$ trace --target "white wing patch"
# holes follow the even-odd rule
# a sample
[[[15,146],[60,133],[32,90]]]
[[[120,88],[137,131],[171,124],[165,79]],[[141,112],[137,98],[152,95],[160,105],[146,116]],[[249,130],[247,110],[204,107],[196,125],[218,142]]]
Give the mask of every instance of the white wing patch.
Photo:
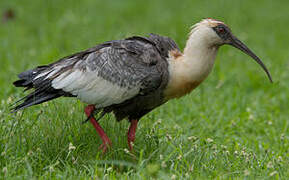
[[[106,80],[98,76],[97,77],[97,72],[88,70],[84,72],[78,69],[75,70],[67,71],[63,73],[52,81],[52,87],[56,89],[61,89],[66,92],[68,92],[76,96],[82,101],[89,104],[95,104],[96,108],[105,107],[114,104],[118,104],[138,94],[140,89],[140,85],[130,89],[123,87],[121,87]],[[48,76],[52,73],[54,74],[52,71]]]
[[[34,80],[35,80],[41,77],[45,76],[44,80],[45,79],[46,79],[52,76],[58,72],[64,67],[62,66],[57,66],[55,67],[51,70],[47,71],[43,71],[45,72],[41,73],[34,78]]]

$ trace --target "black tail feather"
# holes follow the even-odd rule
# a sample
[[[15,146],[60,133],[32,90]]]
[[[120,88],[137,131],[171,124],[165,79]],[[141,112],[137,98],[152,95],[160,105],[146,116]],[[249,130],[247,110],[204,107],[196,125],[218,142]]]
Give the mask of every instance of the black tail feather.
[[[26,81],[28,80],[20,79],[22,80],[18,80],[14,82],[13,81],[14,86],[19,87],[25,87],[30,83]]]
[[[62,95],[56,94],[45,94],[47,95],[40,97],[42,96],[38,97],[36,95],[33,99],[33,97],[29,98],[26,98],[27,96],[25,97],[25,101],[24,102],[20,104],[15,107],[13,107],[11,113],[12,111],[12,113],[25,108],[35,105],[40,104],[47,101],[60,97]]]
[[[14,105],[22,101],[24,101],[11,109],[11,112],[15,112],[22,109],[38,104],[57,98],[61,96],[73,96],[70,94],[65,92],[60,89],[54,89],[51,85],[51,80],[44,77],[37,78],[37,80],[34,80],[35,77],[45,70],[48,66],[41,66],[34,69],[23,72],[18,75],[19,79],[13,83],[16,87],[25,87],[24,91],[34,88],[34,91],[22,98],[15,102]]]

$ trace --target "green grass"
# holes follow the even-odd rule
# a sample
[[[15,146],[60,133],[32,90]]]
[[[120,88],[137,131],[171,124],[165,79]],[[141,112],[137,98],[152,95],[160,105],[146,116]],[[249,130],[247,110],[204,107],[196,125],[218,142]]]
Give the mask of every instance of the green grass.
[[[204,0],[172,1],[136,0],[126,1],[98,0],[66,1],[0,0],[0,13],[9,8],[15,11],[15,19],[0,24],[0,105],[0,178],[14,179],[47,178],[60,179],[64,178],[149,179],[171,179],[190,178],[205,179],[209,178],[224,179],[234,178],[257,179],[289,179],[289,108],[288,104],[289,96],[289,58],[288,41],[289,18],[288,13],[289,1],[251,0],[234,1],[228,0],[214,1]],[[135,143],[135,154],[127,153],[126,135],[128,124],[127,120],[117,124],[111,114],[100,121],[113,143],[113,149],[103,156],[98,150],[101,141],[90,124],[80,125],[85,118],[83,111],[84,105],[75,99],[63,98],[27,109],[14,115],[9,113],[10,104],[25,93],[11,85],[17,74],[38,65],[50,63],[64,56],[93,46],[104,41],[123,38],[132,35],[143,35],[152,32],[173,37],[182,49],[191,25],[206,17],[210,17],[222,20],[229,24],[235,35],[245,42],[267,65],[273,76],[274,84],[270,84],[261,68],[250,58],[231,47],[221,47],[214,69],[206,81],[189,95],[180,99],[171,101],[144,117],[140,122]]]

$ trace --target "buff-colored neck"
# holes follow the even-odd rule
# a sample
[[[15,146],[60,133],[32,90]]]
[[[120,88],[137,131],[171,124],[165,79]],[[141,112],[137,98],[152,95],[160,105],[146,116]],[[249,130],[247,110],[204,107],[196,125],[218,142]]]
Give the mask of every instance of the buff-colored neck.
[[[201,31],[195,30],[191,33],[184,49],[183,55],[182,59],[180,63],[180,66],[185,66],[187,70],[187,71],[184,72],[193,80],[201,81],[204,80],[211,71],[214,64],[214,63],[218,48],[217,46],[211,46],[210,41],[206,35],[207,31]]]
[[[175,56],[171,55],[168,60],[169,64],[169,70],[170,76],[168,85],[165,92],[167,99],[173,98],[180,97],[188,93],[200,84],[208,75],[211,72],[217,52],[218,48],[217,46],[213,46],[209,38],[211,36],[207,36],[207,33],[212,33],[210,29],[195,27],[191,32],[185,48],[183,54],[180,56]]]

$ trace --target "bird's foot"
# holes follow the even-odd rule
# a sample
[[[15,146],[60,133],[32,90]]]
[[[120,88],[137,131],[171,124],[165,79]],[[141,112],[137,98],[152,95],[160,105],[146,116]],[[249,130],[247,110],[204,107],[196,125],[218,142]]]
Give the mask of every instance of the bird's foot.
[[[128,131],[128,135],[127,137],[129,150],[132,152],[133,150],[133,143],[135,139],[135,135],[137,127],[138,121],[139,120],[131,120],[131,124]]]
[[[109,150],[108,149],[112,147],[112,144],[110,140],[108,138],[109,141],[108,142],[104,142],[99,146],[98,150],[102,150],[103,153],[105,153]]]

